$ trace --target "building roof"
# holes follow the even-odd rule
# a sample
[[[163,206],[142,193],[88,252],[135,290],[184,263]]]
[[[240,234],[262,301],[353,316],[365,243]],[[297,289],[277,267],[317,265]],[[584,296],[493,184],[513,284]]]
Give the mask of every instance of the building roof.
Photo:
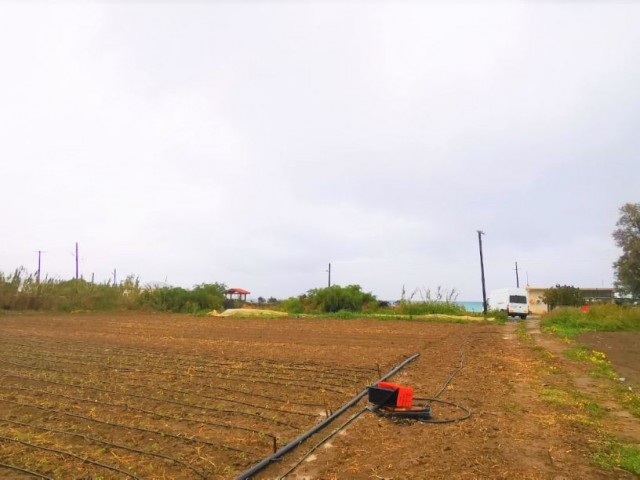
[[[241,288],[228,288],[225,293],[230,294],[238,294],[247,295],[251,293],[251,292],[248,291]]]

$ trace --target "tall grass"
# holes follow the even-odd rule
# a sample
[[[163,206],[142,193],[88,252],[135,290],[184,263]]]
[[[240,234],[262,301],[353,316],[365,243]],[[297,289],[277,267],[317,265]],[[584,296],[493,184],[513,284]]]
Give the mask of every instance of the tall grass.
[[[586,313],[578,308],[562,308],[556,309],[544,315],[541,320],[542,327],[547,331],[568,337],[574,336],[586,331],[640,331],[640,307],[608,304],[592,305]]]
[[[432,314],[455,315],[463,315],[467,313],[463,307],[455,303],[458,293],[455,288],[450,290],[444,289],[439,286],[433,291],[429,288],[416,288],[411,295],[407,298],[403,287],[400,302],[394,308],[396,312],[405,315],[423,315]],[[413,300],[417,296],[419,300]]]
[[[0,272],[0,309],[7,310],[95,311],[146,309],[190,313],[195,313],[223,308],[225,284],[200,284],[189,290],[178,287],[169,287],[155,288],[150,286],[142,287],[137,277],[130,276],[118,284],[89,282],[82,279],[63,280],[46,278],[39,281],[36,275],[28,272],[22,267],[9,274]]]
[[[4,310],[55,310],[62,311],[85,310],[106,310],[131,308],[135,306],[140,287],[137,279],[129,277],[118,285],[88,282],[83,279],[63,280],[48,278],[39,281],[36,275],[28,272],[23,268],[19,268],[10,274],[0,273],[0,308]]]

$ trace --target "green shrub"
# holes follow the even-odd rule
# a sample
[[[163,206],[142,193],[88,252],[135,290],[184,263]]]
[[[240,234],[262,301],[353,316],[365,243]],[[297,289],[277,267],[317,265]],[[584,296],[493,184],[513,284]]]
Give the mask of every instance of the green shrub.
[[[305,300],[311,310],[315,312],[334,313],[343,310],[354,312],[360,312],[368,304],[377,304],[377,299],[373,294],[362,291],[360,285],[350,285],[346,287],[342,287],[338,285],[334,285],[330,287],[308,290]]]
[[[490,310],[492,311],[488,311],[487,316],[490,317],[494,318],[495,322],[501,324],[505,324],[508,320],[508,316],[506,312],[501,310]]]
[[[151,288],[143,291],[140,297],[140,305],[148,307],[157,310],[174,312],[179,313],[197,313],[203,311],[209,311],[215,309],[221,309],[225,301],[224,293],[227,288],[222,284],[217,283],[213,284],[202,284],[195,286],[193,290],[189,290],[179,287],[169,287]]]
[[[280,308],[286,312],[290,314],[300,314],[304,312],[304,306],[302,300],[298,297],[290,297],[280,303]]]

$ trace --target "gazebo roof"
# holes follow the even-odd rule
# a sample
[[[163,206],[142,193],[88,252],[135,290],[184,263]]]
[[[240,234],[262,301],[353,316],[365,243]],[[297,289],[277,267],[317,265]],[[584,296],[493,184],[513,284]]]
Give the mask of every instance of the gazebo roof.
[[[251,293],[251,292],[241,288],[228,288],[225,293],[228,294],[238,294],[247,295]]]

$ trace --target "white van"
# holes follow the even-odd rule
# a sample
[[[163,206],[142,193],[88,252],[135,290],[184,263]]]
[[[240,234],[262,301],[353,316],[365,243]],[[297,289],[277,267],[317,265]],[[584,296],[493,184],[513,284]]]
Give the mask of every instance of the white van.
[[[525,320],[529,312],[528,299],[528,295],[526,289],[518,288],[504,288],[491,291],[487,300],[489,310],[495,310],[504,311],[509,316],[518,316]]]

